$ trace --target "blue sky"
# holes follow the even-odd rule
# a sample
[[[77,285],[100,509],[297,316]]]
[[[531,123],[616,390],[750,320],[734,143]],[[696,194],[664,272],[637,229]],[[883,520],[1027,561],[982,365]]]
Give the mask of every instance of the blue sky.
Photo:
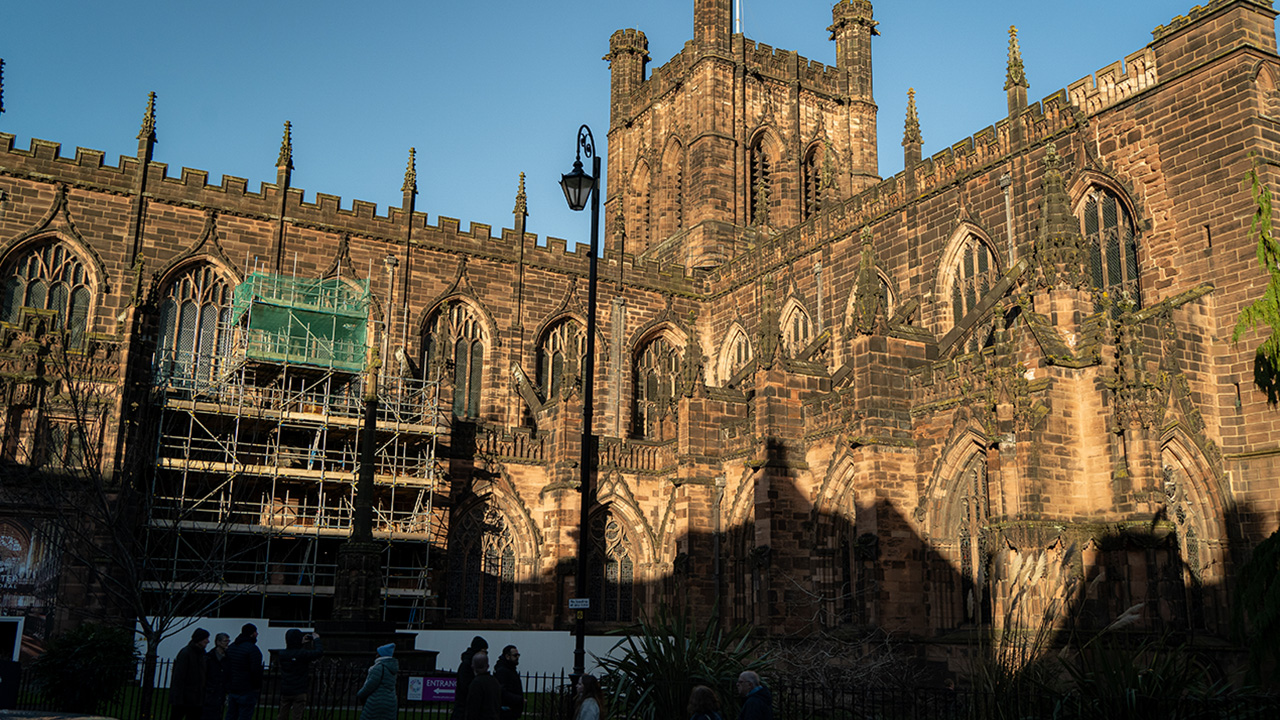
[[[78,146],[104,151],[112,165],[119,154],[133,154],[148,91],[157,91],[158,141],[155,158],[177,176],[183,166],[209,171],[212,183],[225,174],[271,183],[284,120],[293,122],[295,188],[341,196],[347,208],[353,198],[397,207],[408,148],[417,147],[420,211],[470,222],[509,228],[519,172],[527,173],[530,232],[586,242],[588,217],[568,210],[556,183],[572,164],[576,129],[587,122],[603,147],[608,129],[608,37],[616,28],[637,27],[648,35],[652,68],[664,63],[692,36],[692,0],[560,0],[461,2],[439,0],[347,2],[257,0],[106,2],[99,0],[6,0],[0,23],[0,58],[4,59],[4,107],[0,125],[24,149],[33,137],[62,143],[67,156]],[[916,89],[927,156],[992,124],[1005,114],[1004,77],[1008,26],[1017,24],[1033,102],[1151,42],[1150,30],[1191,9],[1192,0],[1079,1],[1071,5],[1041,0],[882,0],[874,6],[880,33],[873,45],[882,177],[902,169],[901,137],[908,86]],[[832,65],[831,0],[743,0],[743,30],[749,38]]]

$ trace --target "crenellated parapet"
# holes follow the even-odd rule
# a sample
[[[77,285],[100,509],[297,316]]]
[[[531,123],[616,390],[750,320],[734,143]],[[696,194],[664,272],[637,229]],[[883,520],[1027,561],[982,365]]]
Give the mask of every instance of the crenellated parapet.
[[[1159,81],[1155,53],[1150,47],[1146,47],[1069,85],[1066,91],[1072,105],[1078,108],[1089,117],[1143,92]]]

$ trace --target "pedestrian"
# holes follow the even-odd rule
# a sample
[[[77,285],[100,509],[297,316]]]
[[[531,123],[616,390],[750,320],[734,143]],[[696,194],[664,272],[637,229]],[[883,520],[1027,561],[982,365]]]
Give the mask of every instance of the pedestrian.
[[[303,633],[300,629],[292,628],[285,633],[286,648],[278,653],[277,657],[280,670],[280,720],[302,720],[308,696],[310,668],[312,662],[323,655],[318,633]]]
[[[744,698],[738,720],[773,720],[772,698],[770,690],[762,685],[759,675],[752,671],[744,671],[739,676],[737,683],[737,690],[739,695]]]
[[[262,685],[263,671],[263,663],[262,654],[256,643],[258,635],[256,625],[247,622],[234,642],[229,646],[224,662],[227,699],[226,720],[251,720],[259,700]]]
[[[575,720],[600,720],[603,714],[604,707],[603,694],[599,681],[595,676],[585,673],[579,677],[576,685],[577,695],[577,702],[575,712]]]
[[[702,684],[693,688],[688,703],[687,710],[690,720],[722,720],[718,700],[715,692],[709,687]]]
[[[455,703],[453,713],[453,720],[461,720],[465,716],[467,692],[470,684],[474,678],[474,672],[471,665],[473,657],[478,651],[487,651],[488,647],[487,641],[482,636],[475,636],[470,645],[461,655],[461,660],[457,674],[455,693]]]
[[[192,633],[191,640],[178,653],[173,661],[169,695],[172,720],[199,720],[203,706],[206,674],[205,670],[204,653],[209,641],[210,633],[202,628],[198,628]]]
[[[472,658],[472,668],[474,676],[468,691],[464,720],[500,720],[503,692],[501,684],[490,672],[488,653],[482,650],[476,652]]]
[[[215,636],[214,647],[205,654],[205,671],[206,677],[204,705],[201,720],[222,720],[226,701],[225,670],[225,657],[230,641],[230,635],[224,632],[220,632]]]
[[[517,720],[522,714],[524,703],[522,683],[518,670],[520,654],[518,648],[514,645],[509,645],[503,648],[502,654],[494,665],[493,674],[500,685],[502,690],[501,720]]]
[[[389,643],[376,648],[377,657],[368,671],[365,683],[357,693],[357,701],[363,704],[360,720],[397,720],[398,710],[397,686],[398,662],[393,656],[395,644]]]

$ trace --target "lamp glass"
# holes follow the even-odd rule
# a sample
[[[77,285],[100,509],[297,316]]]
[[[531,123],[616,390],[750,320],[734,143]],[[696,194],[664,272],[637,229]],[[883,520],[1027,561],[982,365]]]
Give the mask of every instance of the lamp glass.
[[[575,162],[574,172],[562,175],[561,185],[570,208],[575,211],[580,211],[585,208],[594,187],[594,178],[583,172],[579,162]]]

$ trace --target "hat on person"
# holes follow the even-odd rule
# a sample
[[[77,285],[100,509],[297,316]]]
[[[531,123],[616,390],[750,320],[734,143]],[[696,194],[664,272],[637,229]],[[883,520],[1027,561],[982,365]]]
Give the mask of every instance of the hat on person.
[[[489,646],[486,640],[480,636],[475,636],[471,642],[470,648],[477,650],[487,650]]]
[[[394,643],[389,643],[384,645],[377,647],[376,652],[381,657],[391,657],[395,649]]]

